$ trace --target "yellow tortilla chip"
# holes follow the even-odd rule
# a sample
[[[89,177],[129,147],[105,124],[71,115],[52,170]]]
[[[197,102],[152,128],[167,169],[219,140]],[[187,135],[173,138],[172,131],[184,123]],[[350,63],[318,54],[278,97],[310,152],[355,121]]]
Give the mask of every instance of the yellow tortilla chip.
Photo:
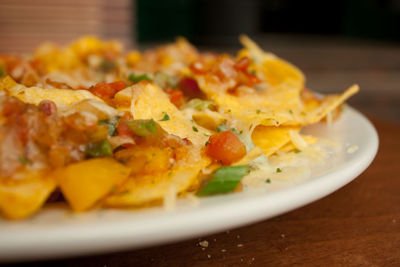
[[[0,209],[5,217],[9,219],[20,219],[25,218],[33,214],[40,209],[50,194],[52,193],[56,186],[56,184],[54,180],[46,176],[45,172],[26,172],[18,174],[23,177],[16,179],[0,179]]]
[[[256,68],[262,71],[264,76],[268,83],[274,86],[290,81],[299,89],[303,89],[305,82],[305,77],[301,70],[292,64],[284,60],[279,58],[273,54],[264,51],[253,41],[245,35],[241,35],[239,38],[241,43],[246,48],[239,52],[239,57],[246,56],[254,60],[256,64],[261,65],[261,68]]]
[[[277,151],[285,152],[289,152],[292,151],[296,149],[296,146],[292,143],[294,142],[288,142]],[[310,135],[301,135],[301,136],[305,141],[308,145],[314,144],[319,140],[315,137]]]
[[[282,126],[278,127],[258,125],[254,130],[252,134],[252,138],[253,142],[256,146],[261,148],[266,156],[269,156],[279,150],[285,145],[290,142],[290,137],[289,133],[291,130],[298,131],[300,130],[300,127],[292,126],[294,127],[288,126]]]
[[[205,134],[210,135],[209,131],[184,117],[181,111],[179,111],[177,107],[171,103],[168,97],[159,86],[147,82],[146,85],[135,88],[131,105],[131,109],[134,119],[153,119],[159,123],[162,128],[170,134],[176,135],[182,138],[187,138],[194,144],[203,146],[208,138]],[[170,119],[161,121],[167,113]]]
[[[55,89],[47,89],[36,87],[25,87],[17,83],[10,77],[4,77],[0,82],[0,89],[6,90],[10,95],[18,98],[24,102],[37,105],[44,100],[51,100],[56,104],[58,108],[63,108],[70,105],[83,100],[88,99],[93,99],[104,103],[104,101],[86,90]]]
[[[206,166],[209,162],[205,160],[196,164],[191,164],[188,162],[184,162],[174,167],[171,171],[155,174],[140,175],[132,177],[119,189],[117,193],[108,197],[104,201],[104,205],[110,207],[120,207],[137,206],[151,203],[152,202],[163,199],[168,193],[171,187],[175,188],[177,194],[187,191],[196,181],[199,173],[202,168]]]

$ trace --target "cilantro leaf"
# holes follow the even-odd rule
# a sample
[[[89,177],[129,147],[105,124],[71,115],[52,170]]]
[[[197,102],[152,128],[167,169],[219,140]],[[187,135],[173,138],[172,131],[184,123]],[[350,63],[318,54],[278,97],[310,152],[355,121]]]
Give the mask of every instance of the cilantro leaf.
[[[152,80],[147,74],[138,75],[134,75],[136,74],[131,73],[128,77],[129,80],[135,83],[137,83],[143,80],[153,81]]]
[[[166,121],[170,120],[170,118],[168,114],[166,113],[165,113],[163,118],[158,121]]]

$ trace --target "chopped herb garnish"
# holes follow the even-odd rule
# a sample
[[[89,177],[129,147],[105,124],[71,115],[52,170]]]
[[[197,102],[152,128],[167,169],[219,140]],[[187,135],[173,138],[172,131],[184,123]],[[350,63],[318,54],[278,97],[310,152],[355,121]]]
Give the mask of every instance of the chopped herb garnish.
[[[103,125],[107,126],[108,130],[108,134],[111,136],[113,136],[117,135],[117,133],[116,131],[119,119],[119,117],[114,117],[112,118],[98,121],[98,125]]]
[[[238,133],[241,134],[243,133],[243,130],[242,130]]]
[[[205,146],[207,146],[210,142],[208,139],[205,143]]]
[[[117,189],[116,185],[113,185],[110,189],[110,194],[114,194],[115,193]]]
[[[160,120],[158,121],[166,121],[170,120],[170,118],[168,114],[164,112],[164,117]]]
[[[227,112],[230,113],[231,113],[231,109],[228,109]]]
[[[249,170],[248,166],[229,166],[225,167],[222,167],[216,170],[212,176],[211,180],[199,191],[197,193],[198,196],[204,196],[217,194],[230,192],[234,190],[240,182],[244,175],[248,174],[248,170]]]
[[[268,177],[268,180],[267,178],[265,182],[267,183],[271,183],[271,181]]]
[[[194,132],[198,132],[198,130],[194,125],[192,128]]]
[[[258,114],[262,113],[261,112],[261,110],[257,109],[256,112]]]
[[[126,190],[122,191],[119,193],[118,194],[119,196],[128,194],[130,191],[129,190]]]
[[[204,136],[209,137],[211,135],[204,133]]]
[[[31,162],[27,158],[23,156],[19,156],[18,160],[23,164],[28,165],[26,164],[31,164]]]
[[[151,135],[156,133],[157,132],[156,127],[156,122],[152,119],[150,120],[136,120],[126,121],[125,124],[129,127],[132,132],[139,136],[143,136],[142,137]]]
[[[154,82],[163,88],[176,88],[178,84],[178,80],[176,77],[167,75],[167,74],[160,72],[158,72],[154,74]]]
[[[264,91],[264,87],[261,85],[254,85],[254,88],[258,91],[263,92]]]
[[[218,132],[227,131],[228,129],[227,125],[224,123],[222,123],[216,127],[216,132]]]
[[[2,77],[6,75],[6,71],[4,67],[2,66],[0,66],[0,77]]]
[[[279,168],[277,168],[276,171],[277,173],[281,173],[283,171]]]
[[[103,140],[103,141],[95,143],[92,143],[88,144],[85,150],[86,155],[90,157],[102,157],[111,156],[113,155],[112,148],[108,140]]]
[[[100,69],[104,72],[106,73],[111,71],[115,69],[116,68],[116,64],[112,61],[108,60],[104,59],[106,60],[103,60],[100,66]]]
[[[289,112],[291,114],[293,114],[293,110],[290,109]]]
[[[128,77],[129,80],[135,83],[137,83],[143,80],[153,81],[152,80],[147,74],[138,75],[134,75],[136,74],[131,73]]]
[[[235,128],[231,128],[230,131],[235,132],[236,132],[236,129]]]
[[[195,98],[191,100],[185,106],[193,108],[199,111],[202,111],[206,109],[216,109],[216,105],[215,103],[211,101],[203,100],[196,98]]]
[[[296,153],[300,153],[302,151],[298,149],[297,149],[293,151]]]

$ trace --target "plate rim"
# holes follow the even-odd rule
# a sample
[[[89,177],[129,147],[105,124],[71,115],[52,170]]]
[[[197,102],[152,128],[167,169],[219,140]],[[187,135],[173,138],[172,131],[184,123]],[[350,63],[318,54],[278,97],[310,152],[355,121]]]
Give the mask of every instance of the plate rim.
[[[157,225],[157,223],[151,222],[144,227],[147,231],[140,229],[132,229],[132,221],[128,218],[116,223],[110,228],[108,223],[97,224],[93,227],[86,225],[80,227],[72,224],[63,229],[58,228],[28,233],[28,237],[11,233],[3,232],[0,241],[0,262],[20,262],[29,260],[50,259],[118,251],[126,249],[134,249],[174,242],[198,236],[206,235],[258,222],[290,211],[301,207],[328,195],[349,183],[356,178],[371,164],[377,153],[379,145],[379,139],[378,134],[374,126],[365,116],[355,109],[348,106],[345,112],[354,113],[365,125],[372,141],[364,153],[344,163],[342,169],[334,169],[325,174],[316,176],[299,184],[278,191],[243,199],[235,199],[235,206],[230,203],[221,203],[215,206],[208,206],[203,209],[194,209],[163,214],[163,224],[150,231],[152,224]],[[274,206],[265,201],[270,198],[278,199]],[[291,199],[290,204],[283,201],[287,198]],[[310,194],[306,194],[314,189],[319,189]],[[221,213],[220,208],[226,208],[225,212]],[[40,246],[36,245],[40,237]],[[188,223],[192,227],[187,227]],[[207,217],[203,217],[206,213]]]

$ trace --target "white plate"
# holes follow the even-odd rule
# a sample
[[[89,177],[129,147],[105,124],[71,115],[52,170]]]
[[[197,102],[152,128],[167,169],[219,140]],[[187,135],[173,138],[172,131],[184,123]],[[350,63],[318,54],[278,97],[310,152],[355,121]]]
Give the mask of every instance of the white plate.
[[[350,182],[369,166],[376,154],[378,146],[378,136],[373,126],[363,115],[351,108],[347,108],[341,118],[329,126],[320,123],[305,130],[319,137],[327,137],[342,143],[345,148],[350,145],[355,145],[359,147],[357,151],[351,154],[344,149],[331,164],[326,165],[323,170],[312,173],[312,178],[286,187],[266,192],[254,191],[202,198],[199,204],[195,206],[184,201],[180,202],[177,210],[167,212],[160,208],[155,208],[139,210],[102,210],[76,215],[71,213],[65,209],[54,207],[46,208],[31,219],[19,222],[11,222],[0,220],[0,261],[19,261],[48,258],[64,257],[142,247],[196,237],[252,223],[275,216],[302,206],[325,196]]]

